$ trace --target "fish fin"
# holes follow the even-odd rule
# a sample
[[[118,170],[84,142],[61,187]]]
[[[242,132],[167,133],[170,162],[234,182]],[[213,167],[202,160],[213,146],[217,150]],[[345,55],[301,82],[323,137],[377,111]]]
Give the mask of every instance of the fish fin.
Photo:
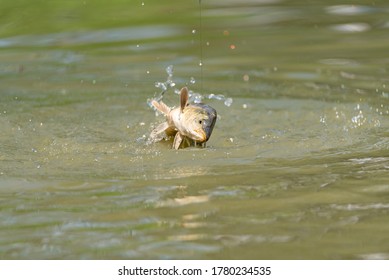
[[[162,140],[164,136],[161,134],[165,132],[165,130],[169,128],[169,124],[166,122],[165,122],[160,124],[155,128],[154,128],[150,134],[148,141],[148,143],[153,143]]]
[[[159,111],[165,115],[168,115],[171,110],[171,108],[166,105],[166,104],[161,101],[159,102],[155,100],[152,100],[151,102],[152,106],[153,106]]]
[[[173,146],[174,149],[178,150],[183,140],[183,136],[178,132],[177,132],[174,139]]]
[[[188,91],[187,87],[183,87],[181,90],[180,95],[180,104],[181,112],[183,112],[184,108],[187,106],[189,97]]]

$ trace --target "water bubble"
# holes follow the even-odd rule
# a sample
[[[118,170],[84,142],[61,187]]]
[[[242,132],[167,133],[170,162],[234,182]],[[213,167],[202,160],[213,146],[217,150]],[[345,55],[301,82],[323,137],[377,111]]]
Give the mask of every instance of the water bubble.
[[[193,76],[192,78],[191,76],[190,81],[191,84],[195,84],[196,82],[195,78]]]
[[[199,64],[200,67],[204,66],[203,65],[202,61],[200,61]]]
[[[196,33],[196,29],[193,29],[192,32],[192,34],[195,34]]]

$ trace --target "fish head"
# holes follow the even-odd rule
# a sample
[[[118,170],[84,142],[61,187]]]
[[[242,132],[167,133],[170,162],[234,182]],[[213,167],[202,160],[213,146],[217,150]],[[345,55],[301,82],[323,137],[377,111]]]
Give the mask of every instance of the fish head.
[[[199,143],[203,143],[209,140],[216,122],[217,117],[217,113],[215,109],[208,105],[204,104],[189,104],[183,112],[185,132],[186,136]]]

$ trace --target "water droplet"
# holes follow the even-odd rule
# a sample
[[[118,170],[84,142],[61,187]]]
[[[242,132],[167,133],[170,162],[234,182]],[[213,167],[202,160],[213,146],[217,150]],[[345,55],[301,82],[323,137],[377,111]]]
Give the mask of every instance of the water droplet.
[[[195,78],[193,76],[192,78],[191,76],[190,81],[191,84],[195,84],[196,82]]]
[[[231,106],[233,101],[232,98],[227,98],[224,102],[224,104],[228,107],[230,107]]]
[[[197,93],[192,93],[191,96],[191,101],[192,99],[194,103],[201,103],[203,98],[203,96],[201,94]]]
[[[214,98],[217,100],[225,100],[225,96],[221,94],[217,95],[216,94]]]
[[[173,76],[173,65],[170,65],[166,67],[166,71],[169,76],[169,77]]]
[[[192,31],[192,34],[195,34],[196,32],[196,30],[194,28]]]
[[[204,66],[203,65],[202,61],[200,61],[199,64],[200,67]]]
[[[248,105],[246,104],[244,104],[242,105],[243,109],[247,109],[248,107]]]
[[[164,91],[168,90],[167,89],[167,87],[165,83],[157,82],[155,84],[156,89],[157,88],[159,88],[163,90]]]
[[[146,4],[143,2],[140,4],[143,6]]]

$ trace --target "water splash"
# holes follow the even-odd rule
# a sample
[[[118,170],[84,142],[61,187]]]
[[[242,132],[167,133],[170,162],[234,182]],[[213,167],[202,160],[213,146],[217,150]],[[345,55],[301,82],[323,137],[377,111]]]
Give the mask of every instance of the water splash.
[[[165,68],[167,75],[167,79],[163,82],[158,82],[160,81],[155,82],[155,87],[160,89],[162,91],[158,95],[151,98],[147,99],[148,106],[154,109],[154,106],[151,105],[152,100],[161,101],[164,95],[169,89],[173,89],[173,92],[178,95],[180,94],[180,89],[176,88],[176,84],[173,79],[173,65],[170,65]],[[213,93],[206,95],[189,90],[189,102],[198,103],[202,103],[204,99],[212,99],[217,100],[223,102],[225,106],[229,107],[233,104],[233,99],[229,97],[225,97],[224,95],[220,94],[213,94]],[[192,85],[196,83],[196,79],[192,76],[187,83]]]

